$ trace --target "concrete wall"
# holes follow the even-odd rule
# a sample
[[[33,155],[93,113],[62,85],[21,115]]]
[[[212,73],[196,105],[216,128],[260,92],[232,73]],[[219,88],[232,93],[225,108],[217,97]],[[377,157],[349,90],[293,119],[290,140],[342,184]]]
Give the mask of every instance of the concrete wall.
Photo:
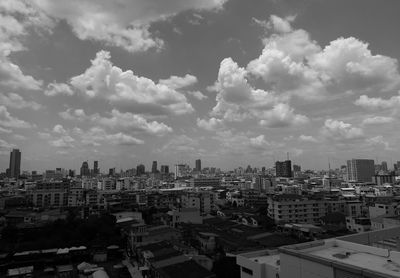
[[[334,278],[334,272],[333,268],[325,265],[314,262],[309,260],[305,260],[301,258],[282,253],[280,255],[281,268],[280,273],[280,278],[290,278],[294,277],[299,278]]]
[[[400,234],[400,226],[388,229],[381,230],[355,234],[347,236],[339,237],[338,240],[340,240],[352,242],[361,244],[365,244],[367,245],[379,241],[397,236]]]

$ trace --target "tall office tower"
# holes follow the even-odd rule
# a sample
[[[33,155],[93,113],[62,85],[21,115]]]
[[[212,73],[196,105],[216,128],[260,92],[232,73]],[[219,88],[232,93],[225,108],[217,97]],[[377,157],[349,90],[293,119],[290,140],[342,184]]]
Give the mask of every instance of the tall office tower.
[[[198,158],[195,162],[195,170],[199,172],[201,172],[201,168],[202,170],[201,165],[201,160],[199,159]]]
[[[115,176],[116,173],[115,168],[116,167],[112,168],[109,168],[109,176],[112,176],[110,177]]]
[[[18,178],[20,174],[21,155],[21,152],[18,150],[20,149],[13,149],[10,153],[9,173],[9,177],[12,178]]]
[[[382,161],[381,166],[381,170],[387,172],[388,170],[387,162],[386,161]]]
[[[175,179],[179,178],[180,177],[185,177],[186,175],[186,165],[184,164],[176,164],[175,167]]]
[[[301,172],[301,166],[299,165],[295,165],[294,163],[293,167],[293,171],[296,172]]]
[[[169,172],[169,166],[167,165],[161,165],[161,173],[164,174],[168,174]]]
[[[157,173],[158,172],[157,167],[157,161],[153,161],[152,166],[152,171],[150,172],[154,173]]]
[[[90,171],[89,166],[87,161],[84,161],[82,164],[81,168],[80,169],[80,174],[82,177],[85,176],[90,176]]]
[[[138,165],[137,166],[136,171],[136,175],[139,176],[143,175],[144,173],[145,175],[145,166],[142,164]]]
[[[375,172],[374,160],[368,159],[353,159],[347,161],[347,180],[349,181],[364,182],[372,182],[372,177],[374,176]]]
[[[93,173],[94,175],[98,175],[99,174],[98,161],[94,161]]]
[[[275,165],[276,167],[276,177],[292,177],[291,161],[289,160],[285,160],[287,161],[277,161]]]

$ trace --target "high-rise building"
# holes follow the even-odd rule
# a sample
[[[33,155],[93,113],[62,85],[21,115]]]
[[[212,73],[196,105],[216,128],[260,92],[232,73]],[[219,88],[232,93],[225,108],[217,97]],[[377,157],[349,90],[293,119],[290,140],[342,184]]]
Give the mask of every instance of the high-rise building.
[[[381,165],[381,169],[382,171],[387,172],[388,170],[387,162],[386,161],[382,161]]]
[[[375,171],[374,160],[368,159],[353,159],[347,161],[347,180],[349,181],[364,182],[372,182],[372,177],[375,175]]]
[[[108,169],[108,176],[112,177],[115,176],[115,167],[113,168]]]
[[[182,177],[185,177],[186,175],[186,165],[184,164],[176,164],[175,167],[175,179]]]
[[[80,169],[80,174],[82,177],[85,176],[90,176],[90,169],[87,161],[84,161],[82,164],[81,168]]]
[[[292,177],[292,173],[291,162],[290,160],[285,160],[287,161],[277,161],[275,165],[276,169],[276,177]]]
[[[145,166],[142,164],[138,165],[137,166],[136,171],[136,175],[139,176],[145,174]]]
[[[157,161],[153,161],[152,166],[152,171],[150,172],[154,173],[157,173],[158,172],[157,167]]]
[[[293,171],[296,172],[301,172],[301,166],[299,165],[294,164],[293,167]]]
[[[10,153],[9,173],[9,177],[12,178],[18,178],[20,174],[21,155],[21,152],[18,150],[20,149],[13,149]]]
[[[161,165],[161,174],[168,174],[169,172],[169,166],[167,165]]]
[[[99,174],[98,161],[94,161],[93,173],[94,175],[98,175]]]
[[[195,170],[199,172],[200,172],[202,168],[201,167],[201,160],[199,159],[198,158],[195,162]]]

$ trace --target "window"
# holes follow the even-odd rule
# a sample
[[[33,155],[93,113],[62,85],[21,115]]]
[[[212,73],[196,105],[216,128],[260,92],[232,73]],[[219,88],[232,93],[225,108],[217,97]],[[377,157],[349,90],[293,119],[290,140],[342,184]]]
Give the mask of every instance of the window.
[[[243,267],[242,268],[242,272],[246,273],[247,274],[252,276],[253,275],[253,271],[250,269]]]

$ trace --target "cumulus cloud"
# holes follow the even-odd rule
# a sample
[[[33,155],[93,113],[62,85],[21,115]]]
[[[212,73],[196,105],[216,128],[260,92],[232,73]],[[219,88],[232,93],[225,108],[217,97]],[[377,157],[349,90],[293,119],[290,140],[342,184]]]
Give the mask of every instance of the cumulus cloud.
[[[357,105],[367,109],[375,110],[380,109],[386,109],[399,108],[400,106],[400,96],[393,96],[389,99],[384,99],[379,97],[375,98],[371,98],[366,95],[362,95],[355,101],[355,105]]]
[[[187,94],[190,95],[195,98],[199,100],[203,100],[209,98],[201,92],[199,91],[188,91]]]
[[[265,136],[261,134],[256,136],[247,134],[241,132],[235,133],[230,130],[225,130],[216,133],[215,139],[219,141],[221,145],[221,153],[240,154],[270,154],[279,148],[284,144],[276,142],[267,140]]]
[[[13,63],[10,59],[10,53],[23,50],[25,49],[21,41],[28,33],[28,31],[32,29],[38,31],[44,30],[48,31],[52,25],[52,21],[42,12],[37,10],[29,1],[9,0],[0,1],[0,85],[15,89],[39,90],[42,84],[42,80],[37,80],[32,76],[24,74],[19,66]]]
[[[225,0],[206,0],[202,1],[190,0],[185,1],[175,0],[166,2],[153,0],[140,0],[136,1],[124,0],[116,2],[105,0],[94,1],[84,0],[61,1],[45,0],[35,0],[34,3],[47,14],[54,18],[64,20],[70,25],[73,31],[79,39],[86,40],[95,40],[103,42],[107,45],[120,47],[130,52],[144,51],[153,48],[160,48],[163,44],[162,40],[153,36],[149,31],[149,27],[152,22],[163,20],[180,12],[191,9],[202,10],[204,9],[209,10],[221,8]]]
[[[197,79],[195,76],[188,74],[187,73],[184,77],[174,76],[169,77],[171,78],[165,79],[161,79],[159,80],[159,84],[165,85],[173,89],[179,89],[187,87],[197,83]]]
[[[281,103],[274,106],[273,109],[261,113],[261,117],[260,124],[264,126],[271,127],[271,128],[286,127],[292,125],[301,125],[309,122],[309,120],[306,116],[294,113],[294,109],[289,106],[289,104]]]
[[[0,105],[0,126],[2,126],[4,128],[29,128],[33,127],[33,125],[25,121],[24,121],[12,116],[11,115],[8,111],[6,107],[2,105]]]
[[[391,150],[390,144],[385,140],[384,140],[383,136],[379,135],[371,138],[367,138],[366,141],[366,142],[368,146],[383,147],[384,150]]]
[[[19,66],[13,63],[9,59],[9,57],[0,53],[0,85],[7,87],[7,88],[18,89],[38,90],[41,88],[42,82],[41,80],[37,80],[33,77],[29,75],[24,75]]]
[[[209,120],[197,118],[197,126],[204,129],[209,131],[213,131],[218,129],[224,126],[223,121],[223,120],[212,117],[213,118],[207,119]]]
[[[82,109],[73,109],[69,108],[65,111],[62,111],[58,113],[60,117],[66,120],[73,120],[82,121],[86,119],[90,119],[90,117],[86,115],[85,111]]]
[[[144,144],[144,141],[127,134],[121,132],[108,134],[103,128],[99,127],[93,127],[86,131],[82,131],[81,129],[77,128],[74,129],[74,132],[81,137],[81,141],[84,145],[97,146],[101,144],[122,145],[139,145]]]
[[[295,114],[293,109],[287,103],[281,102],[286,100],[286,99],[273,93],[258,89],[254,89],[249,83],[246,77],[248,73],[245,69],[240,67],[230,58],[226,58],[221,63],[217,81],[214,88],[218,93],[216,98],[217,102],[211,113],[214,117],[221,116],[224,120],[233,121],[241,121],[245,119],[258,119],[260,124],[270,127],[280,127],[306,123],[308,120],[306,116]]]
[[[109,127],[113,129],[117,128],[121,128],[126,131],[142,131],[150,134],[157,135],[164,135],[173,131],[172,128],[163,123],[160,123],[156,121],[148,122],[143,116],[130,113],[128,112],[122,113],[114,108],[111,112],[111,117],[101,117],[98,115],[93,115],[92,120]]]
[[[42,107],[39,103],[32,101],[28,101],[19,95],[15,93],[11,93],[5,94],[0,93],[0,101],[3,105],[8,107],[17,109],[30,108],[34,110],[38,110]]]
[[[376,117],[371,117],[365,118],[362,122],[363,125],[382,124],[390,123],[394,121],[394,118],[392,117],[378,116],[374,116]]]
[[[74,93],[70,86],[68,84],[62,83],[53,82],[49,84],[48,84],[47,88],[44,92],[45,95],[50,96],[63,95],[67,95],[71,96],[75,94]]]
[[[299,136],[299,140],[304,142],[308,142],[315,143],[319,141],[314,137],[309,135],[303,135],[303,134]]]
[[[352,124],[337,120],[329,119],[327,119],[324,124],[322,128],[322,133],[326,139],[332,140],[343,141],[350,140],[355,140],[359,139],[364,138],[364,133],[362,129],[357,127],[354,127]]]
[[[161,152],[162,153],[167,152],[171,152],[173,153],[178,152],[182,152],[195,154],[202,153],[205,151],[199,147],[199,141],[184,134],[180,134],[182,135],[176,135],[167,143],[159,149],[157,149],[157,152]]]
[[[368,49],[368,44],[353,37],[335,39],[323,48],[318,43],[312,39],[307,31],[301,29],[295,30],[291,27],[289,20],[272,15],[268,24],[276,33],[263,39],[265,46],[260,56],[248,64],[247,68],[249,72],[263,79],[267,87],[277,92],[293,95],[309,100],[322,100],[329,95],[345,93],[376,92],[386,92],[400,87],[400,76],[397,66],[397,60],[383,55],[375,55]]]
[[[71,79],[71,84],[89,98],[103,98],[120,107],[129,108],[130,111],[134,111],[140,113],[155,114],[159,115],[164,114],[173,114],[180,115],[193,112],[193,108],[184,95],[173,88],[168,87],[167,85],[154,83],[151,79],[137,76],[130,70],[124,72],[118,67],[112,65],[109,52],[104,51],[100,51],[92,61],[92,65],[82,74]]]

